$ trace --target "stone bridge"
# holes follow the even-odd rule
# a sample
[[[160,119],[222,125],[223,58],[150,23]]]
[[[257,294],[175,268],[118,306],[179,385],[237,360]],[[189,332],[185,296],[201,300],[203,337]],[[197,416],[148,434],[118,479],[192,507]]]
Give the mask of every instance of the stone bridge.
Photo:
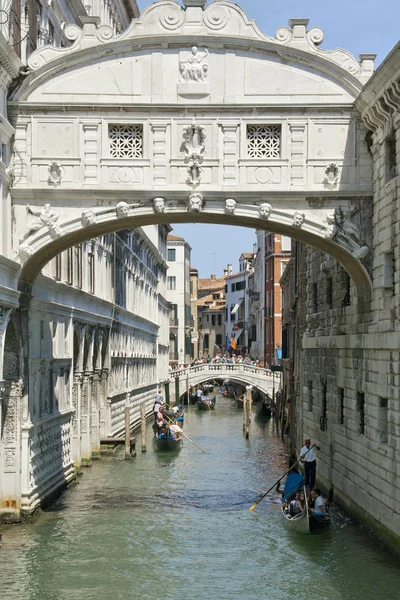
[[[265,369],[242,364],[235,365],[231,364],[200,364],[198,365],[173,371],[170,375],[170,385],[175,389],[177,378],[179,381],[179,396],[183,395],[191,387],[209,381],[217,380],[221,382],[228,379],[231,382],[246,386],[251,385],[264,394],[272,394],[275,379],[275,386],[278,387],[279,379],[276,374],[274,376],[267,373]]]
[[[182,5],[166,0],[149,5],[122,35],[115,37],[108,26],[98,27],[97,19],[85,18],[82,29],[68,24],[65,35],[74,43],[68,48],[41,47],[30,56],[28,73],[10,97],[9,110],[16,131],[12,172],[13,250],[23,264],[19,279],[20,290],[30,294],[36,276],[48,261],[71,246],[110,232],[153,224],[194,222],[244,226],[284,234],[333,255],[345,268],[354,282],[359,301],[370,298],[370,213],[372,192],[371,160],[365,140],[366,131],[353,104],[373,70],[372,55],[361,55],[359,61],[343,49],[320,50],[323,33],[318,27],[308,28],[308,19],[292,19],[288,27],[280,27],[273,38],[263,34],[235,3],[225,0],[206,5],[206,0],[184,0]]]

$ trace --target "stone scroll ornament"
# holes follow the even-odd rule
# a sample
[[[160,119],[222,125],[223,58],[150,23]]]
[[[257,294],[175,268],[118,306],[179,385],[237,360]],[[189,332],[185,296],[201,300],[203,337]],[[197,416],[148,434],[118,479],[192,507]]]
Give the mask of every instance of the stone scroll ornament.
[[[369,248],[362,240],[360,231],[356,224],[351,220],[354,215],[359,210],[359,206],[345,212],[341,207],[335,207],[334,210],[326,215],[327,225],[324,232],[325,237],[331,239],[344,247],[351,253],[353,257],[359,260],[363,260],[369,253]]]
[[[203,175],[203,170],[200,165],[203,161],[203,157],[206,151],[205,142],[206,136],[204,128],[196,124],[194,119],[191,124],[184,128],[183,135],[184,141],[182,145],[182,148],[185,153],[185,162],[189,165],[187,170],[188,176],[186,182],[194,186],[199,185]]]
[[[202,194],[198,193],[191,193],[189,197],[189,203],[188,208],[189,212],[200,212],[203,206],[203,198]]]

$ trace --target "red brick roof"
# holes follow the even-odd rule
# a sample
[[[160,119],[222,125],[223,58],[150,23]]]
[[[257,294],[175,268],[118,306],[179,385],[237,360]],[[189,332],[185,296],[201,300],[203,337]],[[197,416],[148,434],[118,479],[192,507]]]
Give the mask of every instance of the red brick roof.
[[[167,240],[174,241],[185,241],[185,239],[181,237],[170,234],[167,235]]]

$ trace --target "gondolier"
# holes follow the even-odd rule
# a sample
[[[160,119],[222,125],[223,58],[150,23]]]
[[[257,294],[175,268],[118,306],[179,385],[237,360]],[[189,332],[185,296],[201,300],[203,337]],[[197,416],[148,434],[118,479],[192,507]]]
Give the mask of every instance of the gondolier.
[[[311,488],[315,488],[316,474],[316,450],[320,448],[314,444],[311,446],[311,439],[306,437],[305,443],[300,452],[300,458],[304,463],[305,485]]]

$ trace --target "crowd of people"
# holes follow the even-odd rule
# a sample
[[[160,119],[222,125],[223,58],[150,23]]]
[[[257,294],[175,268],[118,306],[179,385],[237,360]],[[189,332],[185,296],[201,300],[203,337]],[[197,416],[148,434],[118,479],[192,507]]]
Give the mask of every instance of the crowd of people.
[[[322,496],[319,487],[311,490],[308,496],[307,501],[309,511],[318,517],[323,518],[328,516],[328,512],[325,500]],[[303,512],[306,507],[306,497],[304,492],[297,491],[294,496],[289,498],[284,504],[284,509],[293,517]]]

